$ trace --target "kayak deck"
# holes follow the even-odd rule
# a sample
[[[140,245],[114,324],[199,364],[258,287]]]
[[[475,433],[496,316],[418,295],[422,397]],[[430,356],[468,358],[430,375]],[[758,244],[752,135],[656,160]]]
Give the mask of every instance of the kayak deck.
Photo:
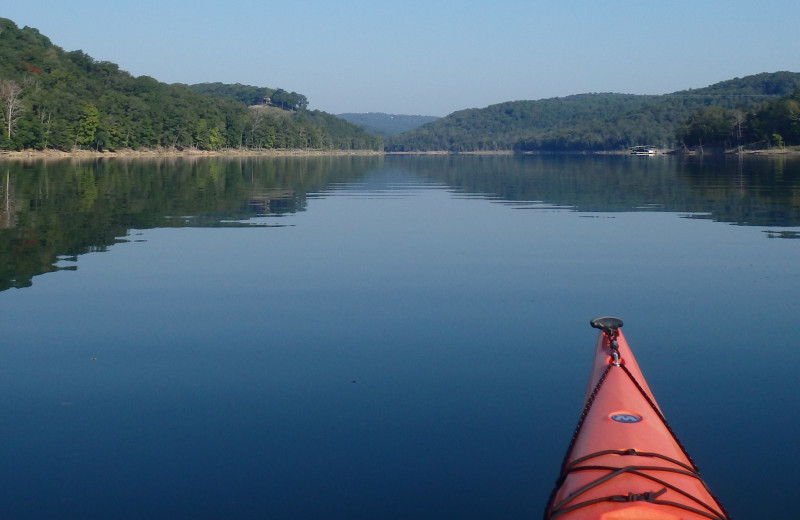
[[[621,331],[622,321],[615,318],[601,318],[591,323],[602,330],[597,342],[593,366],[583,410],[563,463],[561,472],[545,512],[545,519],[584,520],[680,520],[701,519],[728,520],[727,514],[702,481],[698,470],[668,425],[649,388]]]

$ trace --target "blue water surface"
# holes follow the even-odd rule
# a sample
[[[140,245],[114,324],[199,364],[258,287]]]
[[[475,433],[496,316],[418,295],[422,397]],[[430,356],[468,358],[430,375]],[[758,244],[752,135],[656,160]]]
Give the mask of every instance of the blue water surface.
[[[77,269],[35,275],[32,286],[0,292],[0,405],[1,517],[21,519],[259,518],[539,518],[580,410],[596,335],[587,321],[606,313],[624,318],[626,336],[665,414],[701,469],[710,487],[736,518],[793,518],[791,501],[798,462],[797,420],[800,259],[796,206],[769,199],[784,220],[746,222],[720,210],[731,204],[729,190],[767,190],[755,172],[776,167],[772,162],[708,168],[668,158],[574,158],[570,160],[515,158],[386,158],[351,179],[324,183],[307,192],[300,211],[225,216],[234,226],[158,226],[126,229],[123,242],[59,262]],[[660,189],[634,198],[621,182],[585,195],[582,175],[646,175],[656,167],[641,161],[663,160],[649,181]]]

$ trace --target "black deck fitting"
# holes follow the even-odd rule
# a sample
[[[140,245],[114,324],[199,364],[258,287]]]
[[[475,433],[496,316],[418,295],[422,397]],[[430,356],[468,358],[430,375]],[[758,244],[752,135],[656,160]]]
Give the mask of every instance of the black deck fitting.
[[[615,335],[616,331],[623,326],[623,322],[621,319],[614,317],[600,317],[594,319],[590,321],[591,327],[599,329],[611,337]]]

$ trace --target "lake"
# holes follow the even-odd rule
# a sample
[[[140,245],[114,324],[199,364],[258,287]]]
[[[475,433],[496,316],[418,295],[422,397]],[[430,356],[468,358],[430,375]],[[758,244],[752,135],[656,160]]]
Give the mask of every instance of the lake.
[[[17,519],[266,518],[274,519],[539,518],[580,412],[597,337],[588,320],[605,314],[622,317],[627,338],[662,409],[709,485],[734,518],[794,519],[799,429],[800,159],[554,156],[430,156],[121,160],[0,163],[0,464],[0,517]]]

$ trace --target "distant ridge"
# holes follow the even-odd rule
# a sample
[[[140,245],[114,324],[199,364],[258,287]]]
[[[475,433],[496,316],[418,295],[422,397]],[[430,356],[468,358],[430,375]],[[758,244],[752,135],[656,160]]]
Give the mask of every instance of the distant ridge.
[[[461,110],[411,131],[389,137],[385,141],[386,151],[428,151],[441,150],[454,152],[510,150],[525,151],[581,151],[618,150],[644,144],[670,148],[677,144],[676,135],[692,114],[701,109],[712,107],[747,113],[765,101],[791,95],[800,88],[800,73],[788,72],[764,73],[723,81],[704,88],[685,90],[663,95],[641,95],[606,93],[583,94],[531,101],[513,101],[492,105],[485,108]]]
[[[411,115],[403,115],[369,112],[371,113],[349,113],[337,114],[338,117],[350,122],[361,126],[367,131],[371,133],[383,136],[389,136],[413,130],[423,125],[439,119],[439,117],[433,116]]]

